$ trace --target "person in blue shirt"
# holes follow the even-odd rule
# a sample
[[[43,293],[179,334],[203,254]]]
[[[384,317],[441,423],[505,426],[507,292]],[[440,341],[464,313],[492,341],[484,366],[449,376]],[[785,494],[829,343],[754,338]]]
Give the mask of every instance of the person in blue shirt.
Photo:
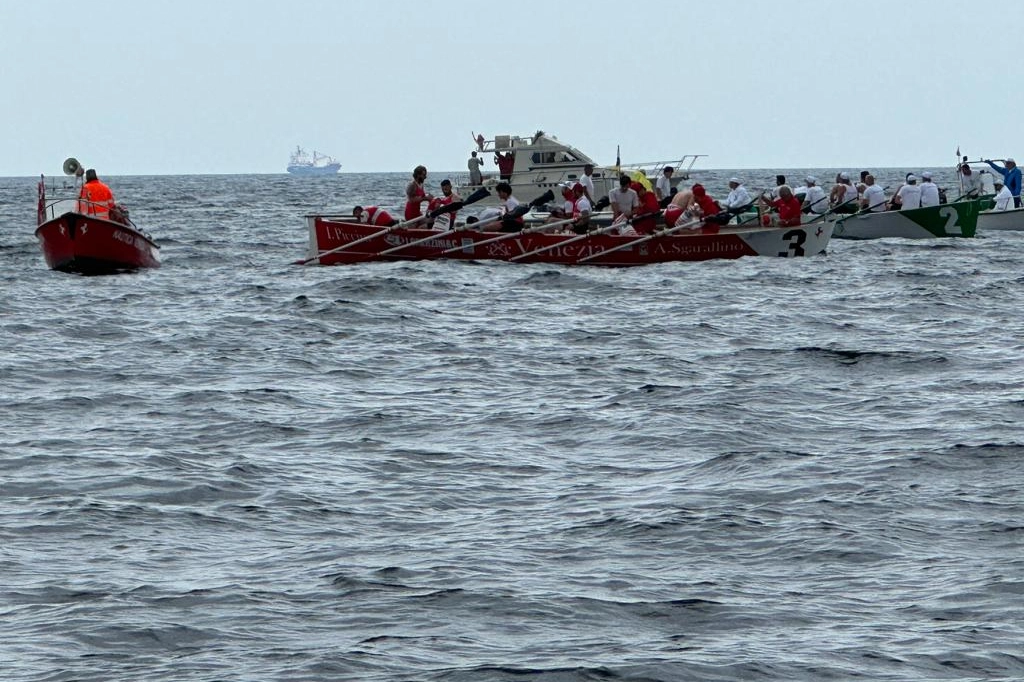
[[[990,160],[984,160],[992,169],[1002,175],[1005,181],[1005,185],[1013,197],[1015,208],[1021,208],[1021,198],[1022,172],[1011,157],[1005,160],[1005,167],[1000,167]]]

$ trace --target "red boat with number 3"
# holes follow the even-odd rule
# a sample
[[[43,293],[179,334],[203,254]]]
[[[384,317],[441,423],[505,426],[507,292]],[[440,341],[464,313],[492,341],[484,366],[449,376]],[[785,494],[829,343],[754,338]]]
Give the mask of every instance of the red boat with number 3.
[[[695,261],[752,256],[794,257],[815,255],[824,252],[832,235],[832,224],[824,222],[786,228],[738,225],[706,226],[700,224],[660,230],[647,236],[617,236],[599,228],[586,235],[550,234],[528,230],[506,234],[462,228],[442,231],[398,226],[384,229],[358,222],[348,216],[310,215],[306,217],[310,238],[308,255],[302,264],[352,264],[376,260],[491,259],[525,263],[586,264],[613,266],[628,266],[677,261]]]

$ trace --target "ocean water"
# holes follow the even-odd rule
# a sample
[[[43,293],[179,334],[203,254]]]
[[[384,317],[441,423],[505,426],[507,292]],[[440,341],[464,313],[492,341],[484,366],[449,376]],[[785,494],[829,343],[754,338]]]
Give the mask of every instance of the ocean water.
[[[162,246],[162,269],[87,278],[48,271],[34,238],[35,178],[0,178],[0,677],[7,682],[285,680],[440,681],[1021,680],[1024,673],[1024,232],[993,233],[966,240],[833,242],[826,255],[801,259],[754,258],[621,269],[457,262],[374,263],[344,267],[298,267],[307,246],[304,213],[399,202],[406,173],[300,179],[287,176],[108,177],[115,194]],[[742,171],[750,188],[772,187],[775,170]],[[737,170],[697,173],[714,195]],[[897,184],[908,169],[881,169],[879,183]],[[937,169],[939,184],[954,186],[952,171]]]

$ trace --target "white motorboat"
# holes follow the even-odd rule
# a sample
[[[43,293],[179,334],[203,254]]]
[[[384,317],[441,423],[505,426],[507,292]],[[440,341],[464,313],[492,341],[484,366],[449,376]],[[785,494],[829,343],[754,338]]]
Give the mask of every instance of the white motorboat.
[[[496,166],[495,157],[511,155],[512,167],[509,181],[512,187],[512,193],[520,202],[529,202],[551,189],[557,191],[560,184],[577,182],[584,173],[584,165],[594,165],[592,176],[595,199],[605,196],[613,189],[618,187],[620,174],[625,173],[633,177],[641,172],[650,179],[656,178],[667,164],[675,168],[674,181],[686,180],[698,159],[706,155],[693,154],[685,155],[673,161],[659,161],[601,166],[585,153],[542,130],[529,136],[511,135],[498,135],[489,140],[479,136],[475,138],[477,155],[486,163]],[[498,200],[493,187],[501,181],[498,168],[494,167],[484,174],[482,185],[471,185],[468,175],[457,178],[459,195],[466,196],[482,186],[490,190],[493,196],[480,204],[494,203]]]

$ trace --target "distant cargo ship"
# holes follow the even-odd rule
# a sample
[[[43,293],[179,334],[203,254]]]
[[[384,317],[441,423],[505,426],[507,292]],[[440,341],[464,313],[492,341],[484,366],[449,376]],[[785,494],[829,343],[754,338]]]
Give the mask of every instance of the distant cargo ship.
[[[289,164],[287,168],[288,173],[299,175],[326,175],[335,174],[341,169],[341,164],[335,161],[332,157],[321,154],[314,150],[311,156],[298,145],[291,155]]]

